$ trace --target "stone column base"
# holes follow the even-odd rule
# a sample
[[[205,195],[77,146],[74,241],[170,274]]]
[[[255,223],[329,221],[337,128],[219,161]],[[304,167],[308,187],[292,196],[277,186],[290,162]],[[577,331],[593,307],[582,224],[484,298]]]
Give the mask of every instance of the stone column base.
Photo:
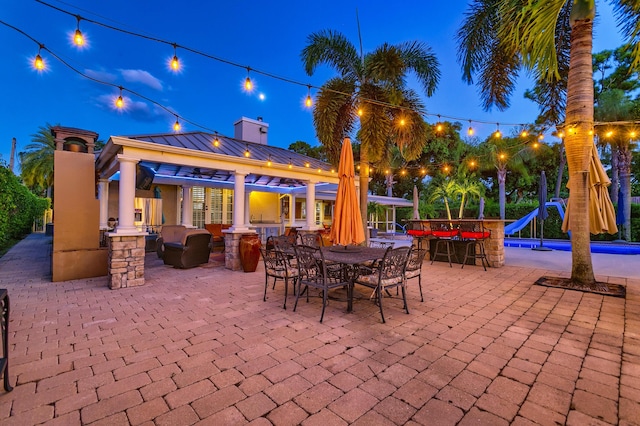
[[[227,232],[224,233],[225,243],[225,268],[235,271],[242,270],[242,266],[240,261],[239,250],[239,243],[242,233],[233,233]]]
[[[145,285],[144,271],[145,249],[145,234],[135,235],[119,235],[116,233],[108,233],[108,284],[110,289],[117,289]]]

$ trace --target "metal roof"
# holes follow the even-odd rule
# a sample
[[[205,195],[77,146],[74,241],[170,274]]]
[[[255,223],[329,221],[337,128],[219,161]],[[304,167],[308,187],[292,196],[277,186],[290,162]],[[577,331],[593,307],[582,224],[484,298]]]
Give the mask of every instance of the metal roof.
[[[118,169],[114,166],[117,154],[127,154],[127,149],[135,151],[135,155],[140,157],[140,164],[153,169],[156,173],[156,180],[161,184],[163,179],[174,184],[189,183],[206,186],[223,187],[233,185],[236,169],[240,163],[247,172],[244,184],[268,187],[285,191],[300,187],[305,187],[310,178],[320,182],[337,183],[337,175],[334,168],[331,164],[282,148],[240,140],[221,135],[202,132],[188,132],[186,133],[139,135],[119,137],[111,137],[96,161],[98,168],[102,175],[109,175],[108,169],[113,173]],[[217,137],[219,145],[214,147],[214,141]],[[245,152],[249,152],[249,157],[245,156]],[[199,161],[193,161],[196,156]]]

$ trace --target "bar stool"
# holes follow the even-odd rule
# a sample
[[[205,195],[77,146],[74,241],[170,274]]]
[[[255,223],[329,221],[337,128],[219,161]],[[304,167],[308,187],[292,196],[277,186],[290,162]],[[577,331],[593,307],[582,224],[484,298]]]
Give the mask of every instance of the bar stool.
[[[432,231],[428,222],[416,221],[409,222],[412,228],[407,230],[407,234],[418,240],[417,241],[417,248],[420,249],[422,248],[422,241],[432,235]]]
[[[434,252],[432,258],[431,265],[436,260],[438,256],[446,256],[448,260],[450,267],[452,267],[452,259],[451,261],[452,254],[455,259],[456,263],[459,263],[453,243],[454,238],[458,236],[459,230],[453,226],[451,222],[447,221],[443,221],[438,223],[432,223],[431,228],[431,235],[436,238],[436,243]]]
[[[481,259],[482,265],[486,272],[486,266],[490,266],[484,248],[484,241],[489,238],[491,234],[490,230],[484,228],[483,222],[479,221],[475,221],[473,222],[461,222],[459,227],[461,239],[466,242],[465,255],[461,269],[464,268],[468,258],[473,258],[475,263],[475,259]],[[472,248],[474,249],[472,254]]]

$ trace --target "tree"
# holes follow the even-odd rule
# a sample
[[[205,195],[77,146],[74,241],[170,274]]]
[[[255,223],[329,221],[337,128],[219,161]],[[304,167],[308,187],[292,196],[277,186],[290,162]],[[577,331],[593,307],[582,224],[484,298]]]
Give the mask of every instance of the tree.
[[[54,152],[56,148],[55,139],[51,132],[52,125],[47,123],[46,126],[40,126],[38,132],[32,135],[31,143],[26,146],[25,151],[19,154],[21,166],[21,176],[26,186],[31,189],[39,187],[45,189],[49,198],[51,198],[50,190],[53,184],[54,162]]]
[[[524,162],[531,157],[531,152],[529,146],[523,145],[523,141],[519,138],[505,137],[498,138],[491,136],[479,146],[480,156],[484,159],[480,163],[480,167],[484,170],[496,170],[499,192],[500,219],[505,219],[506,192],[506,182],[508,171],[516,171],[528,178],[527,168]]]
[[[633,125],[616,126],[615,131],[606,127],[600,131],[603,135],[600,140],[610,144],[612,157],[612,173],[616,171],[611,190],[616,194],[616,202],[619,202],[617,198],[618,186],[619,181],[621,195],[624,199],[625,214],[624,235],[627,241],[631,241],[631,168],[633,144],[640,136]],[[595,117],[601,121],[622,121],[634,119],[632,112],[633,103],[621,89],[610,89],[600,94],[598,104],[595,109]]]
[[[532,71],[537,81],[553,82],[560,80],[568,59],[565,122],[569,130],[565,137],[565,147],[570,179],[570,201],[573,209],[568,222],[572,233],[572,265],[571,282],[581,286],[595,286],[595,281],[590,250],[588,187],[589,162],[594,148],[593,135],[593,115],[594,95],[592,61],[593,24],[596,0],[473,0],[466,17],[458,33],[459,55],[465,80],[473,84],[473,75],[478,75],[481,94],[486,110],[495,105],[501,109],[508,107],[508,100],[514,89],[519,70],[524,69]],[[637,70],[640,64],[640,11],[634,1],[612,0],[622,30],[633,48],[631,68]],[[568,58],[562,55],[569,46]]]
[[[459,194],[461,198],[458,218],[462,220],[465,204],[465,198],[477,197],[478,198],[482,196],[484,191],[484,188],[482,184],[476,180],[468,179],[470,178],[466,177],[462,179],[455,182],[455,186],[453,190],[454,194]]]
[[[432,191],[429,198],[430,202],[434,202],[441,199],[443,200],[446,210],[448,219],[451,220],[452,218],[449,205],[449,199],[453,197],[457,190],[457,185],[454,179],[449,178],[436,185],[432,187]]]
[[[439,63],[429,47],[419,42],[408,42],[397,45],[384,44],[370,53],[361,52],[338,31],[324,30],[310,35],[301,55],[306,73],[311,76],[319,65],[325,64],[334,68],[340,74],[323,84],[316,97],[313,113],[314,126],[319,140],[325,146],[329,160],[337,164],[343,139],[358,128],[357,138],[360,143],[360,205],[362,217],[366,217],[367,199],[370,164],[381,162],[391,146],[397,146],[406,160],[415,159],[420,153],[425,142],[426,125],[422,117],[423,106],[416,92],[405,85],[408,73],[412,71],[420,82],[426,95],[431,97],[439,80]]]
[[[327,157],[323,146],[319,146],[313,147],[306,142],[302,141],[297,141],[289,145],[288,150],[317,159],[323,161],[327,161]]]

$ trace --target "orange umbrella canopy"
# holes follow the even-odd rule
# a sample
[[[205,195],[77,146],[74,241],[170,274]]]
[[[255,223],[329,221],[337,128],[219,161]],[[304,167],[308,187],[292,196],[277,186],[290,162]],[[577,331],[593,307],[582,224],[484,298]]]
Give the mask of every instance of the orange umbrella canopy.
[[[591,234],[600,234],[605,233],[614,234],[617,232],[616,217],[614,209],[608,193],[608,188],[611,182],[604,169],[600,160],[594,144],[591,156],[589,168],[589,225]],[[568,218],[570,213],[571,203],[568,202],[563,223],[562,229],[565,233],[569,231],[569,222]],[[569,182],[566,186],[569,187]]]
[[[353,153],[350,139],[345,137],[342,147],[338,170],[339,181],[338,186],[334,209],[334,215],[331,230],[330,239],[335,244],[342,245],[359,244],[366,240],[363,229],[363,224],[356,192]]]

